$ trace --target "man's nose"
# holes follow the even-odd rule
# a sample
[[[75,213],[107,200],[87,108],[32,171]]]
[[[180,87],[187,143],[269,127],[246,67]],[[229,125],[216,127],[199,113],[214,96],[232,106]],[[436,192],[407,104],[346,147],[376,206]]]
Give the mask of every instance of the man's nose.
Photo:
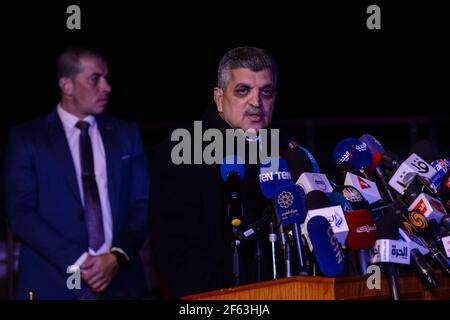
[[[251,95],[249,102],[249,104],[255,107],[260,107],[262,105],[261,98],[257,90],[254,90]]]
[[[110,93],[109,92],[111,91],[111,87],[107,79],[106,78],[102,78],[101,81],[100,85],[101,85],[100,87],[102,92]]]

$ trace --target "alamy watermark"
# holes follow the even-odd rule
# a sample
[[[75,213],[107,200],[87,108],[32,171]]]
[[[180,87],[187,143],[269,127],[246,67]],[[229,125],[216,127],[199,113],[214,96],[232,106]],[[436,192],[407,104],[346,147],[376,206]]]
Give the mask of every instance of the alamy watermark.
[[[369,290],[377,289],[380,290],[381,288],[381,270],[379,266],[377,265],[369,265],[367,268],[367,274],[369,275],[366,281],[366,285]]]
[[[80,30],[81,28],[81,10],[79,6],[77,5],[71,5],[67,7],[66,12],[66,13],[71,15],[66,19],[66,26],[69,30],[73,30],[75,29]]]
[[[66,281],[66,287],[70,290],[76,289],[80,290],[81,288],[81,271],[79,267],[75,265],[72,265],[68,267],[66,271],[69,275]]]
[[[257,133],[253,128],[246,131],[239,129],[226,129],[224,134],[221,130],[214,128],[209,128],[203,132],[202,121],[194,121],[193,137],[189,130],[180,128],[173,131],[171,137],[171,141],[178,142],[172,149],[171,154],[171,160],[174,165],[187,164],[222,164],[225,156],[231,155],[235,155],[239,164],[245,163],[250,164],[267,163],[271,160],[271,166],[278,168],[278,163],[273,163],[275,159],[279,156],[279,129],[260,129]],[[208,144],[204,146],[205,141]]]

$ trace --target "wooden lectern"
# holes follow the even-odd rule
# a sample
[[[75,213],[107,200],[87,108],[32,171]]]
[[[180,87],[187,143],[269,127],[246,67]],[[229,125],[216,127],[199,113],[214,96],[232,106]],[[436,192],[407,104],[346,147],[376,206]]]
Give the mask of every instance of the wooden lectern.
[[[327,277],[295,276],[296,277],[285,278],[213,291],[204,293],[191,295],[183,297],[183,299],[190,300],[348,300],[391,299],[390,292],[387,279],[382,276],[381,285],[381,289],[368,289],[367,284],[367,276],[338,277],[338,278]],[[407,274],[399,276],[400,295],[401,299],[441,300],[450,299],[450,278],[438,272],[437,276],[439,283],[439,288],[432,290],[428,289],[415,274]]]

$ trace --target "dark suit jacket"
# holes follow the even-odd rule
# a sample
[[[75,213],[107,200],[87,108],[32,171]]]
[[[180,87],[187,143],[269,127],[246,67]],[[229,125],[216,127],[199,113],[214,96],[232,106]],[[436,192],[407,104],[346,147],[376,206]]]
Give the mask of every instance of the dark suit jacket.
[[[22,242],[16,296],[20,299],[26,298],[29,291],[33,291],[36,299],[76,299],[80,294],[80,290],[68,290],[66,283],[68,266],[74,263],[88,247],[88,238],[73,161],[61,121],[56,111],[14,128],[10,130],[6,162],[5,183],[7,210],[11,227]],[[105,149],[108,179],[108,190],[111,206],[113,225],[113,246],[122,248],[131,258],[131,264],[121,269],[108,290],[97,297],[102,298],[139,298],[145,294],[145,282],[139,256],[139,250],[146,235],[149,183],[145,156],[137,126],[133,123],[106,115],[96,117]],[[82,284],[83,290],[88,288]]]
[[[221,176],[219,164],[208,165],[204,164],[174,165],[171,160],[172,147],[179,142],[171,142],[169,138],[157,147],[154,154],[150,159],[150,173],[152,181],[157,187],[152,192],[152,201],[150,205],[150,233],[157,266],[173,299],[184,295],[234,286],[232,267],[232,229],[227,215],[226,188]],[[268,203],[261,192],[258,179],[259,164],[247,164],[242,193],[244,212],[242,229],[259,219]],[[240,268],[241,284],[255,282],[256,276],[255,241],[248,241],[240,245]],[[215,128],[224,132],[230,126],[221,119],[213,106],[207,110],[202,120],[203,132],[209,128]],[[267,240],[265,242],[263,260],[262,278],[268,280],[270,276],[270,248]],[[280,137],[281,144],[288,145],[282,141],[289,138]],[[190,128],[191,136],[194,140],[192,128]]]

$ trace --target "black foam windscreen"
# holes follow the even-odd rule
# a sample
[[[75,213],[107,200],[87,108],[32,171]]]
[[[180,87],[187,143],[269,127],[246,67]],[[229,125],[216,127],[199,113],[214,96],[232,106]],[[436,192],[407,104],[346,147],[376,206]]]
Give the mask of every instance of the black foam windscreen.
[[[306,206],[307,210],[311,210],[329,207],[331,206],[330,200],[329,199],[324,192],[317,190],[311,190],[306,196]]]
[[[310,160],[303,150],[299,148],[289,148],[283,155],[284,160],[287,162],[291,174],[293,182],[297,181],[301,174],[305,172],[314,172],[312,164]]]

